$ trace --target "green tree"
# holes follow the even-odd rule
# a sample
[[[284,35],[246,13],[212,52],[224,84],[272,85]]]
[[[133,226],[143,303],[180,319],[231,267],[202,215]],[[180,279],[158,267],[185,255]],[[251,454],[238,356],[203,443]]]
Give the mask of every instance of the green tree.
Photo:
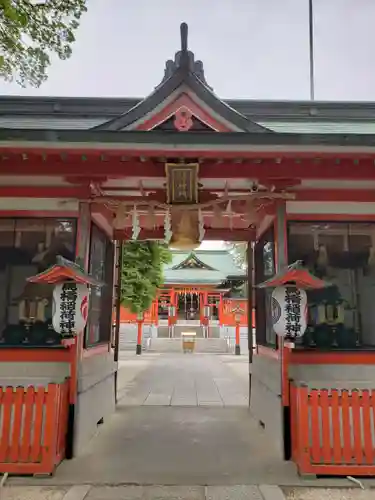
[[[47,78],[46,71],[51,62],[50,57],[54,53],[61,59],[66,59],[70,57],[72,51],[71,46],[75,39],[75,32],[78,28],[81,15],[87,10],[86,6],[87,0],[0,0],[0,76],[10,81],[14,79],[22,86],[31,85],[37,87]]]
[[[159,287],[163,284],[164,279],[163,272],[163,266],[171,261],[172,255],[170,251],[164,244],[157,242],[144,242],[133,241],[124,243],[123,248],[121,295],[121,301],[123,305],[133,313],[141,313],[145,311],[150,307]]]

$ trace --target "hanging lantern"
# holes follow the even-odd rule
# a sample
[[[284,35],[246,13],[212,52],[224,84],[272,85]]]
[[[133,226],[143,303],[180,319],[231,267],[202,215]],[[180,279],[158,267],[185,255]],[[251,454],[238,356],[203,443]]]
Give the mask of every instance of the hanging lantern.
[[[287,286],[279,286],[273,290],[271,301],[273,327],[276,334],[289,340],[294,340],[300,337],[305,333],[307,326],[307,295],[305,290],[297,288],[296,286],[289,285]]]

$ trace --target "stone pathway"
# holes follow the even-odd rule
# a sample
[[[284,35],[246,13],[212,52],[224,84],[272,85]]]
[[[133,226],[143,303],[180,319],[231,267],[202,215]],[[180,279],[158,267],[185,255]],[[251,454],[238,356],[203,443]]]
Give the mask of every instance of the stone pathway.
[[[84,485],[74,486],[65,490],[56,488],[24,487],[7,487],[2,490],[1,500],[285,500],[280,488],[263,485],[259,486],[231,486],[227,487],[181,486],[109,486],[99,487]]]
[[[64,488],[51,487],[15,486],[6,487],[1,490],[1,500],[373,500],[375,496],[375,490],[345,489],[300,488],[283,492],[279,487],[267,485],[242,485],[220,486],[93,486],[83,485]]]
[[[154,358],[152,364],[135,379],[127,384],[120,393],[120,404],[128,406],[198,406],[221,407],[248,407],[248,390],[247,379],[238,376],[229,365],[241,366],[243,372],[248,373],[247,357],[242,356],[236,360],[234,356],[223,356],[191,354],[176,354],[174,355],[165,355]],[[126,371],[126,359],[123,365]]]
[[[370,489],[362,490],[357,488],[353,489],[342,488],[338,489],[324,488],[297,488],[299,489],[286,490],[284,495],[286,500],[374,500],[375,496],[375,489]]]

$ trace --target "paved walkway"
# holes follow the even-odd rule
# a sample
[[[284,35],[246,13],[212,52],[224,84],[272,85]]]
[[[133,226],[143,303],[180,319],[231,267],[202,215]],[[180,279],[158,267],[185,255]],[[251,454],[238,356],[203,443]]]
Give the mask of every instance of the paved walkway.
[[[120,376],[120,401],[116,412],[108,423],[100,428],[99,434],[90,444],[79,458],[65,462],[59,466],[54,477],[47,480],[50,484],[72,484],[87,483],[91,484],[188,485],[246,485],[269,483],[277,484],[287,476],[295,475],[294,465],[277,460],[273,445],[249,414],[247,399],[248,386],[247,381],[248,367],[246,357],[196,354],[146,355],[139,357],[125,355],[121,362],[121,372],[136,371],[135,378]]]
[[[120,392],[120,404],[128,406],[175,406],[248,407],[248,363],[246,357],[188,354],[155,356],[151,365],[134,379],[123,386]],[[125,372],[129,360],[124,359],[121,363]],[[239,371],[243,376],[238,376]]]

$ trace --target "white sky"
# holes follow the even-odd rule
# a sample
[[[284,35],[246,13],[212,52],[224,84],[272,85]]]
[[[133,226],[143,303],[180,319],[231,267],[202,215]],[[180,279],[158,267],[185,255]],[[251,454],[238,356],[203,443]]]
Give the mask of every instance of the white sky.
[[[225,249],[224,242],[222,241],[215,241],[211,240],[213,241],[205,241],[200,245],[199,250],[216,250]]]
[[[308,28],[308,0],[138,0],[134,2],[123,0],[88,0],[88,11],[77,34],[73,55],[69,61],[56,61],[50,69],[48,81],[39,89],[21,89],[14,84],[0,83],[0,94],[106,96],[146,96],[161,80],[166,59],[171,58],[179,47],[179,23],[185,20],[189,25],[189,48],[195,52],[196,58],[203,60],[207,79],[218,95],[224,98],[285,99],[309,99]],[[314,0],[316,53],[316,98],[323,100],[375,100],[375,0]]]

